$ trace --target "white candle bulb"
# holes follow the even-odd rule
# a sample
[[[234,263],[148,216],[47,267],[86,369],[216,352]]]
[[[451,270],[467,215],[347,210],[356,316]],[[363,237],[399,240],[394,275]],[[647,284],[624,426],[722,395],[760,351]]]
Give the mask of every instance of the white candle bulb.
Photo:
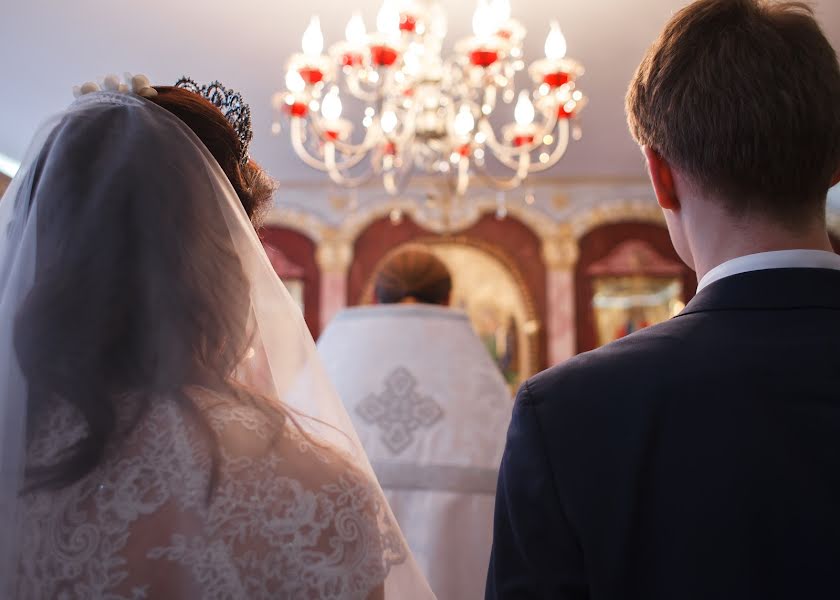
[[[527,91],[524,90],[520,92],[519,97],[514,110],[514,117],[517,124],[523,127],[532,124],[535,116],[535,110]]]
[[[321,111],[323,116],[327,121],[334,122],[338,120],[341,116],[342,110],[342,105],[337,86],[333,87],[324,97],[322,102]]]
[[[510,20],[511,16],[511,7],[510,0],[491,0],[491,8],[495,19],[498,26],[502,26]]]
[[[551,60],[559,60],[565,57],[567,49],[567,43],[557,21],[551,21],[550,31],[546,39],[544,48],[546,57]]]
[[[479,0],[472,20],[472,24],[474,35],[479,38],[490,38],[496,31],[492,10],[487,1],[488,0]]]
[[[396,128],[398,120],[396,114],[392,111],[385,111],[382,116],[380,124],[383,132],[389,134],[393,132]]]
[[[455,134],[459,137],[465,137],[469,136],[473,129],[475,124],[475,120],[469,107],[465,105],[462,105],[455,117],[453,127]]]
[[[345,31],[345,35],[348,42],[352,45],[358,47],[363,46],[366,38],[366,28],[363,20],[360,14],[357,11],[348,22]]]
[[[394,36],[399,34],[400,16],[399,10],[396,4],[395,0],[384,0],[382,5],[378,13],[376,21],[377,28],[380,33],[390,36]]]
[[[305,86],[305,82],[297,70],[293,69],[288,71],[285,77],[285,82],[287,90],[293,93],[298,93],[304,90]]]
[[[303,35],[302,42],[303,53],[310,58],[316,58],[320,56],[323,50],[324,40],[320,25],[320,20],[318,16],[313,16],[308,26]]]
[[[440,40],[444,39],[446,36],[448,27],[446,14],[440,4],[434,3],[430,9],[430,31],[432,35]]]

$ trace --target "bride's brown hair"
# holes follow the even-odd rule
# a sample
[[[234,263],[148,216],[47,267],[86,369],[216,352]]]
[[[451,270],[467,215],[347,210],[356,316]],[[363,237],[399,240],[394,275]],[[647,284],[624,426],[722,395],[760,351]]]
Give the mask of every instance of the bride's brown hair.
[[[201,96],[185,89],[169,86],[156,86],[157,96],[148,99],[176,116],[190,128],[205,145],[222,168],[239,198],[249,217],[256,227],[260,226],[263,217],[270,207],[275,184],[251,158],[244,166],[239,164],[240,140],[235,130],[218,108]]]
[[[28,465],[26,489],[59,488],[75,482],[92,472],[106,457],[106,450],[129,433],[158,398],[171,398],[206,436],[213,463],[209,490],[213,488],[218,466],[219,451],[216,435],[188,392],[195,385],[250,405],[265,413],[280,430],[287,416],[282,406],[248,391],[233,376],[252,346],[250,282],[213,195],[219,192],[213,177],[186,175],[205,166],[192,163],[181,151],[190,146],[170,142],[178,122],[164,113],[155,113],[162,122],[147,135],[131,117],[131,110],[121,106],[99,106],[94,127],[90,119],[65,116],[52,133],[20,189],[19,198],[31,197],[38,225],[34,280],[14,322],[15,350],[28,385],[27,416],[30,441],[60,402],[68,403],[86,424],[84,435],[49,465]],[[268,184],[253,164],[240,168],[235,134],[219,111],[204,100],[182,90],[161,87],[156,103],[187,124],[215,157],[251,217],[257,216]],[[132,155],[125,140],[133,136],[144,146],[142,157]],[[168,171],[168,189],[161,190],[153,168]],[[107,155],[110,169],[103,173],[98,162]]]

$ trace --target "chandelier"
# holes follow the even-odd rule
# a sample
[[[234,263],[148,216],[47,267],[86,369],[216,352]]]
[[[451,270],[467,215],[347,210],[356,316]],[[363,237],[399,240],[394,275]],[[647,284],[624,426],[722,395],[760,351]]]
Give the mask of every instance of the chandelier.
[[[542,57],[527,68],[530,84],[516,93],[515,76],[526,68],[523,58],[524,25],[512,18],[509,0],[480,0],[472,20],[474,36],[458,41],[451,56],[443,57],[442,47],[448,25],[440,3],[385,0],[376,19],[377,32],[368,34],[360,14],[354,14],[346,26],[346,39],[332,46],[325,55],[319,17],[313,17],[302,38],[302,52],[290,57],[285,78],[286,90],[275,95],[273,104],[290,118],[289,134],[295,152],[305,164],[326,173],[335,184],[353,188],[379,176],[390,196],[401,194],[415,172],[446,176],[452,194],[463,198],[473,175],[478,175],[501,193],[519,187],[529,175],[555,166],[567,149],[570,137],[580,139],[581,131],[575,119],[588,100],[575,84],[584,71],[580,63],[566,57],[566,41],[557,23],[551,22]],[[357,114],[361,127],[341,115],[348,97],[365,107]],[[498,131],[491,121],[510,120]],[[491,168],[488,158],[502,165]],[[509,106],[515,103],[511,122]]]

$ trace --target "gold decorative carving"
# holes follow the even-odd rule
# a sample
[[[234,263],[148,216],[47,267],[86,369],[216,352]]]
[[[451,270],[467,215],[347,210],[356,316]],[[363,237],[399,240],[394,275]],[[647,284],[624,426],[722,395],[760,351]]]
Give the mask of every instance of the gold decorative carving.
[[[334,230],[326,230],[318,244],[316,252],[316,260],[322,272],[343,273],[347,272],[353,259],[353,242],[341,233]]]
[[[579,239],[592,230],[603,225],[622,222],[639,222],[660,224],[664,225],[665,221],[661,210],[657,204],[649,201],[621,201],[617,202],[601,204],[590,210],[574,216],[571,221],[571,226],[575,237]]]
[[[635,276],[654,277],[681,277],[685,266],[680,262],[667,259],[658,254],[647,242],[636,239],[630,239],[621,243],[616,247],[605,257],[589,266],[586,274],[594,276],[631,277]]]
[[[318,216],[312,213],[283,207],[275,207],[267,214],[264,224],[266,226],[276,226],[285,227],[296,231],[308,237],[317,243],[324,237],[329,228],[323,222]]]
[[[552,198],[552,205],[555,210],[562,210],[567,208],[570,203],[570,199],[568,195],[564,193],[557,193]]]
[[[328,201],[333,210],[339,211],[343,211],[348,210],[351,204],[351,200],[348,195],[338,194],[330,194],[328,197]]]
[[[470,227],[486,214],[494,214],[498,207],[497,200],[488,198],[473,201],[463,206],[449,205],[447,209],[442,211],[438,209],[440,202],[446,203],[445,199],[431,198],[431,202],[418,203],[415,199],[403,199],[397,198],[388,202],[369,206],[364,206],[349,214],[341,228],[343,234],[353,240],[374,221],[390,215],[395,211],[410,218],[416,223],[432,233],[445,234],[456,234]],[[549,235],[553,228],[552,219],[543,212],[525,205],[513,202],[506,205],[507,213],[525,224],[541,237]]]
[[[548,270],[570,270],[574,268],[579,256],[579,246],[570,226],[566,224],[557,227],[555,233],[542,239],[542,254]]]

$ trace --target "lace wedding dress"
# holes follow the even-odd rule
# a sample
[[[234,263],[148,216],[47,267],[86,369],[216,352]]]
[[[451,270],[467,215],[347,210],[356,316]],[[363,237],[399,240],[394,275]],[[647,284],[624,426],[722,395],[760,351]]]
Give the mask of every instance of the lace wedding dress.
[[[290,422],[279,432],[268,430],[269,424],[259,411],[219,399],[203,389],[191,393],[219,438],[221,458],[215,489],[208,495],[211,466],[209,449],[189,417],[174,401],[159,401],[100,468],[72,486],[56,491],[41,491],[25,496],[25,525],[18,598],[107,598],[112,600],[172,597],[173,589],[183,598],[224,599],[228,598],[363,599],[382,597],[384,579],[391,567],[405,560],[405,551],[398,531],[390,522],[375,484],[337,453],[306,439]],[[35,435],[28,458],[33,466],[49,465],[85,431],[69,406],[61,406]]]

